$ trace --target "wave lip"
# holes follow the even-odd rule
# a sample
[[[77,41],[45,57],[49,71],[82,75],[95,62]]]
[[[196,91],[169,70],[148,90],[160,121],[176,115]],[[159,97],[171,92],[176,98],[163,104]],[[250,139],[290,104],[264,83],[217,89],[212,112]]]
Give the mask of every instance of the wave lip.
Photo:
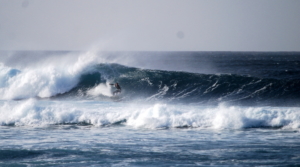
[[[1,99],[9,100],[14,99],[25,99],[37,97],[43,98],[55,96],[55,95],[65,93],[69,91],[77,85],[79,81],[81,75],[87,71],[98,62],[98,58],[93,54],[87,53],[82,55],[78,56],[77,61],[70,63],[62,64],[64,63],[54,62],[46,63],[44,62],[39,65],[32,66],[28,67],[23,67],[19,69],[2,65],[0,67],[0,93],[2,94]],[[65,60],[63,61],[69,62]]]

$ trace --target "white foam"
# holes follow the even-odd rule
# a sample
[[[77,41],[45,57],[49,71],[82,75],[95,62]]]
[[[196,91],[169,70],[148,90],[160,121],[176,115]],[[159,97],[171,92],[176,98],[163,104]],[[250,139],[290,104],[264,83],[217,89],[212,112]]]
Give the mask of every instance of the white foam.
[[[300,128],[300,108],[272,107],[247,107],[229,106],[221,105],[217,107],[186,106],[182,105],[176,105],[156,104],[156,105],[136,110],[128,119],[127,124],[135,127],[152,128],[163,128],[186,127],[202,128],[225,129],[257,128],[266,127],[276,127],[291,128],[295,129]]]
[[[0,65],[0,89],[1,99],[19,99],[35,97],[48,97],[53,96],[60,93],[64,93],[76,86],[79,80],[80,75],[94,65],[101,61],[95,54],[88,52],[78,56],[74,55],[73,58],[71,56],[67,56],[61,59],[55,57],[55,59],[47,59],[47,63],[43,61],[36,63],[41,65],[36,65],[28,67],[23,67],[20,69],[15,69],[4,65]],[[73,60],[75,57],[75,61]]]
[[[55,124],[74,123],[87,123],[99,126],[116,122],[123,119],[117,116],[121,114],[116,112],[110,107],[112,106],[106,104],[100,105],[96,103],[91,103],[63,101],[64,102],[56,101],[40,101],[33,99],[30,99],[22,101],[7,101],[2,103],[0,110],[1,117],[0,118],[0,125],[5,125],[28,126],[39,126]]]
[[[235,129],[257,127],[275,127],[296,128],[300,128],[300,108],[276,107],[241,107],[233,106],[229,107],[220,105],[215,112],[215,118],[213,121],[213,128],[222,128]]]
[[[127,120],[124,125],[136,128],[158,129],[163,128],[181,128],[186,127],[212,129],[233,129],[252,128],[271,127],[293,129],[300,129],[300,108],[270,107],[248,107],[228,106],[222,105],[215,107],[205,107],[201,106],[185,105],[156,104],[152,105],[148,104],[134,104],[107,102],[89,101],[42,101],[30,99],[22,101],[2,101],[0,107],[0,125],[8,125],[13,124],[19,126],[36,126],[53,124],[74,123],[88,123],[97,126],[109,125],[120,121]]]
[[[111,85],[110,87],[108,82],[105,84],[101,83],[95,87],[87,91],[87,94],[93,96],[97,96],[102,95],[110,97],[112,96],[111,89]]]
[[[154,104],[156,105],[136,109],[128,119],[127,124],[128,125],[138,128],[148,128],[152,129],[159,128],[164,128],[181,127],[185,126],[198,127],[202,126],[202,123],[205,122],[205,117],[200,117],[202,116],[206,116],[201,114],[197,114],[192,108],[188,107],[187,108],[176,106],[172,106],[164,104]],[[192,109],[192,110],[189,111],[189,109]]]

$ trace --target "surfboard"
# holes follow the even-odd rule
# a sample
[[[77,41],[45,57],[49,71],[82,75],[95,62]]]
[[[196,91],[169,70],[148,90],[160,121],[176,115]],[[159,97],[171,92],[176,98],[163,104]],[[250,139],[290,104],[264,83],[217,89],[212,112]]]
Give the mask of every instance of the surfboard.
[[[120,93],[117,94],[112,96],[111,97],[112,100],[117,102],[122,100],[122,96],[121,98]]]

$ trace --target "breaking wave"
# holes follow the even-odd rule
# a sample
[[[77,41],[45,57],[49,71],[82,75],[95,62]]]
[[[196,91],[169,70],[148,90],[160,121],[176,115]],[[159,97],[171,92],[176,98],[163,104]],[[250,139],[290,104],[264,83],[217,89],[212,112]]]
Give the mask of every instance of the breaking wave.
[[[35,99],[30,99],[23,101],[6,101],[0,108],[2,115],[0,119],[0,125],[5,126],[26,126],[63,125],[83,125],[106,126],[112,126],[117,125],[128,126],[136,128],[156,129],[177,128],[193,128],[216,129],[233,129],[256,128],[277,128],[300,129],[300,113],[299,108],[295,107],[247,107],[222,105],[206,107],[193,105],[192,106],[182,105],[161,104],[159,103],[151,105],[147,104],[130,104],[116,103],[112,104],[111,102],[98,104],[100,102],[93,101],[83,102],[81,101],[77,103],[65,101],[39,101]]]
[[[218,104],[222,102],[235,104],[264,105],[297,106],[300,99],[300,80],[296,79],[289,79],[260,78],[247,75],[227,74],[206,74],[170,71],[143,69],[130,67],[117,64],[101,63],[97,62],[94,57],[79,57],[77,62],[69,66],[45,66],[37,68],[14,69],[3,65],[0,66],[0,92],[2,95],[1,99],[9,99],[46,98],[66,97],[83,98],[96,98],[100,100],[109,99],[112,95],[113,88],[108,84],[118,82],[122,88],[122,99],[126,101],[137,100],[156,102],[181,103]]]

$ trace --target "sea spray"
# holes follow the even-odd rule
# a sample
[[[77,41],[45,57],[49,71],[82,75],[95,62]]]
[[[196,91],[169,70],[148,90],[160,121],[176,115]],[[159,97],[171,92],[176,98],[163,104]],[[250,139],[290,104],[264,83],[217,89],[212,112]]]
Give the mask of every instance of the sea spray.
[[[36,97],[42,97],[40,98],[50,97],[55,95],[64,93],[72,89],[78,84],[80,77],[84,72],[98,63],[98,57],[91,53],[87,53],[79,56],[77,60],[74,64],[66,64],[58,66],[56,65],[60,63],[50,63],[46,65],[42,66],[27,67],[22,69],[14,69],[1,65],[1,73],[0,77],[1,84],[0,93],[2,94],[1,99],[22,99]],[[59,58],[57,58],[56,62],[59,62]]]
[[[111,84],[107,82],[104,84],[102,83],[88,90],[87,93],[88,95],[96,97],[97,96],[103,95],[104,96],[112,97],[113,95],[111,91],[111,86],[108,84]]]

